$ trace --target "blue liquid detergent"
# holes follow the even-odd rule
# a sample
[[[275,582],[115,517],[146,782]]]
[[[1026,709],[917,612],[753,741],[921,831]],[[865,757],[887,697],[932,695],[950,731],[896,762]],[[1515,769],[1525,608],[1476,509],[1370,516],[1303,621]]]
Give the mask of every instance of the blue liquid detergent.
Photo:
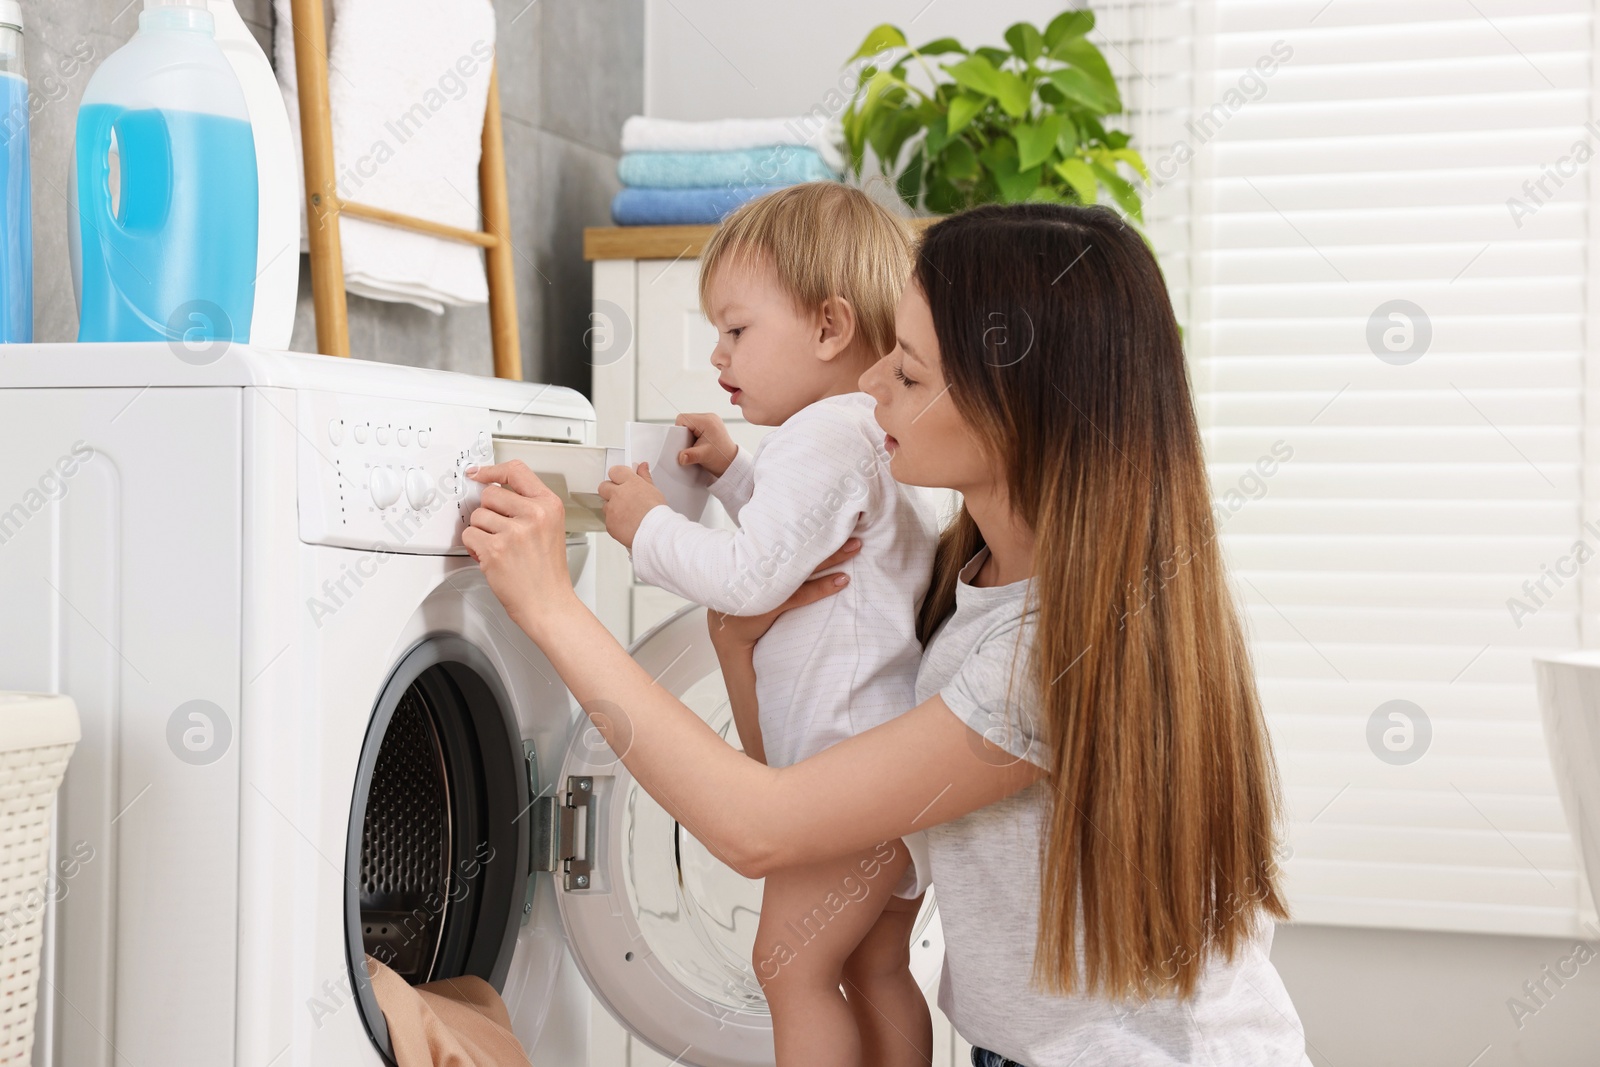
[[[14,74],[0,72],[0,147],[0,343],[30,343],[33,333],[33,308],[28,86],[23,78]]]
[[[77,125],[77,170],[82,252],[82,305],[78,341],[248,340],[254,300],[258,228],[257,170],[252,131],[247,121],[196,112],[125,108],[107,103],[82,106]],[[120,199],[114,216],[110,194],[108,156],[114,132],[119,157]]]

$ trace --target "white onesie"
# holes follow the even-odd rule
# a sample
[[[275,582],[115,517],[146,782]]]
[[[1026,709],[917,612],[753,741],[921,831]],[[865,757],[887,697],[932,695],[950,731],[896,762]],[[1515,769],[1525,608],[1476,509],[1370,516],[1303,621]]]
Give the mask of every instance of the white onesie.
[[[636,533],[631,555],[639,579],[716,610],[733,614],[762,614],[779,606],[851,535],[861,538],[862,550],[840,568],[851,580],[842,592],[780,616],[754,649],[760,729],[769,766],[788,766],[912,708],[922,649],[915,635],[915,617],[928,586],[938,533],[936,504],[931,491],[898,483],[890,474],[884,434],[874,419],[875,402],[868,394],[857,392],[822,399],[802,409],[763,438],[753,458],[742,448],[711,489],[740,529],[733,531],[702,526],[662,505],[647,512]],[[916,863],[916,896],[928,883],[920,833],[906,839]]]

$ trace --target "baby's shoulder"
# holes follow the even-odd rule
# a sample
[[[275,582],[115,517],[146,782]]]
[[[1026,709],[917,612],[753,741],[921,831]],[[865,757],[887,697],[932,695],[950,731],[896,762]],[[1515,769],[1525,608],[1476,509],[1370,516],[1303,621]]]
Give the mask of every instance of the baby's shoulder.
[[[870,474],[888,459],[884,444],[884,433],[874,417],[875,404],[865,392],[827,398],[808,405],[765,436],[755,458],[758,465],[765,459],[810,457],[814,461],[860,467],[863,474]]]

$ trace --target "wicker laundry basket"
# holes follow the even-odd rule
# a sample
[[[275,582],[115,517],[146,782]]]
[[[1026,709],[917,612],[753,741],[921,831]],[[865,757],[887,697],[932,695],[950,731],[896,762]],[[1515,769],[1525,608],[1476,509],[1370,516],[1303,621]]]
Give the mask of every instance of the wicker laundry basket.
[[[42,926],[50,891],[51,814],[56,792],[80,733],[75,705],[69,697],[54,695],[0,692],[0,1065],[22,1065],[31,1062]]]

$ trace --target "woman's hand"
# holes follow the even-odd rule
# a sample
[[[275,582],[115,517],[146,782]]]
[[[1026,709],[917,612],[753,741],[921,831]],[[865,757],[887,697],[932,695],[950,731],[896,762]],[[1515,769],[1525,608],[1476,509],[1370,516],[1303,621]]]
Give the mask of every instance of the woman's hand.
[[[469,526],[462,534],[463,545],[482,570],[489,585],[514,622],[533,637],[532,625],[555,614],[551,609],[569,598],[575,602],[567,560],[563,503],[522,461],[467,469],[466,476],[483,485],[480,506],[471,513]]]
[[[815,602],[837,593],[848,584],[848,575],[827,573],[860,552],[862,543],[859,538],[852,537],[835,553],[820,564],[807,581],[778,608],[759,616],[739,616],[708,610],[708,626],[712,641],[719,654],[751,649],[783,613]]]
[[[685,413],[677,416],[676,425],[690,429],[694,436],[691,446],[679,453],[678,460],[680,466],[697,464],[719,479],[726,472],[738,449],[721,418],[714,413]]]

